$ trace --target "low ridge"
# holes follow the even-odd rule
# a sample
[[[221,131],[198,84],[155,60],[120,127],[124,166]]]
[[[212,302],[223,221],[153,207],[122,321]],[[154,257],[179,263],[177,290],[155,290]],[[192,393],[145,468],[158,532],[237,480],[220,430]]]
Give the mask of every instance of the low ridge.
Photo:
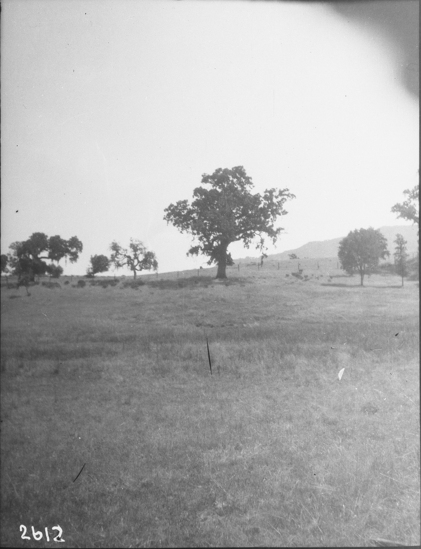
[[[268,255],[268,259],[281,261],[289,259],[289,255],[294,253],[301,259],[307,258],[311,259],[324,258],[337,258],[340,241],[344,238],[344,236],[336,238],[322,241],[315,241],[309,242],[298,248],[284,251],[280,253]],[[416,225],[402,225],[400,226],[384,226],[379,229],[382,234],[387,238],[388,244],[388,249],[392,258],[395,246],[394,241],[396,238],[396,234],[401,234],[407,242],[407,248],[410,258],[418,252],[418,233]],[[256,258],[258,256],[250,256],[243,258],[235,259],[236,263]]]

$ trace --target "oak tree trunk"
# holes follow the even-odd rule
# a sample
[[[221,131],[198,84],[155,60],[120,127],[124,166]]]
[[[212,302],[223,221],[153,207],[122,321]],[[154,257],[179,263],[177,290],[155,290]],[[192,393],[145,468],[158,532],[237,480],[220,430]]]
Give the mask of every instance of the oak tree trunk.
[[[218,265],[216,279],[225,279],[227,278],[226,274],[227,258],[227,250],[228,246],[227,244],[223,244],[222,243],[218,261]]]
[[[227,278],[226,273],[226,261],[220,260],[218,263],[218,265],[216,279],[223,279]]]

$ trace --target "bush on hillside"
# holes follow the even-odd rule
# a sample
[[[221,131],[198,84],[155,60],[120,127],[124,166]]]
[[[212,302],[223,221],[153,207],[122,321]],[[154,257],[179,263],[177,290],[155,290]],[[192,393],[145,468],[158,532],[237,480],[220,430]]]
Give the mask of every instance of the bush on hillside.
[[[145,285],[145,282],[141,279],[137,279],[133,280],[123,281],[123,288],[131,288],[136,290],[140,287]]]
[[[119,279],[113,279],[109,278],[111,279],[91,279],[89,282],[90,286],[100,286],[102,287],[115,286],[119,283]]]
[[[47,282],[43,281],[41,285],[49,289],[53,289],[60,288],[61,290],[61,286],[60,283],[56,282]]]

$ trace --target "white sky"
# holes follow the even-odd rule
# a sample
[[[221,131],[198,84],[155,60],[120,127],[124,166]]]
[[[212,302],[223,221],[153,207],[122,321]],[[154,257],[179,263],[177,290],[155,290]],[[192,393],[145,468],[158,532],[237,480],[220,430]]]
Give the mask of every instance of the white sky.
[[[288,188],[298,197],[285,206],[289,213],[278,222],[287,231],[268,252],[274,253],[298,247],[309,241],[335,238],[362,227],[403,224],[389,210],[404,199],[403,190],[418,184],[419,104],[403,87],[398,76],[399,53],[386,36],[350,22],[320,3],[107,0],[6,0],[2,2],[2,159],[2,254],[13,241],[25,240],[34,232],[79,238],[85,247],[77,264],[64,266],[66,274],[85,274],[91,254],[108,254],[112,239],[128,245],[130,237],[140,239],[157,254],[160,272],[205,266],[206,257],[186,258],[191,239],[163,221],[164,208],[182,198],[191,200],[193,189],[200,185],[202,174],[243,164],[258,192],[270,187]],[[237,244],[229,247],[234,258],[257,254]]]

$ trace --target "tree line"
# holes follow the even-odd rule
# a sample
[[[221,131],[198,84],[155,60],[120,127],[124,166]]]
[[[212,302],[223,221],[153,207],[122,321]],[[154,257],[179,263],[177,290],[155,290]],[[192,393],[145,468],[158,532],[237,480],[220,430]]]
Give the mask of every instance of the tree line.
[[[209,265],[217,264],[217,279],[226,279],[226,268],[234,263],[228,247],[235,242],[241,242],[248,249],[253,243],[261,256],[261,263],[266,256],[268,240],[275,244],[284,229],[275,226],[278,218],[288,213],[284,207],[286,202],[296,197],[287,189],[268,188],[262,194],[253,192],[254,184],[242,165],[228,169],[219,168],[212,174],[203,174],[200,187],[194,188],[192,201],[182,200],[168,206],[164,211],[164,220],[170,223],[182,233],[189,233],[193,238],[192,244],[186,255],[205,255]],[[83,244],[75,235],[67,241],[58,235],[49,237],[43,233],[33,233],[26,241],[12,243],[9,254],[1,254],[1,271],[17,275],[19,279],[34,280],[36,276],[47,275],[58,278],[64,270],[59,263],[63,259],[75,263],[83,249]],[[380,260],[389,256],[386,239],[379,231],[370,228],[351,231],[340,243],[338,255],[342,269],[351,275],[358,272],[363,286],[364,277],[377,269]],[[110,246],[111,256],[91,255],[87,276],[92,277],[99,273],[107,272],[112,265],[117,269],[125,267],[132,271],[134,279],[143,270],[158,270],[158,263],[155,253],[147,249],[140,240],[131,239],[129,245],[124,247],[114,240]],[[401,204],[397,204],[391,209],[399,217],[419,224],[418,203],[419,189],[419,184],[411,190],[404,190],[406,200]],[[407,274],[407,243],[400,234],[396,237],[395,270],[403,279]]]
[[[1,271],[7,274],[18,275],[18,284],[32,282],[38,277],[48,275],[52,278],[59,278],[64,271],[59,262],[63,259],[75,263],[83,249],[83,243],[76,237],[71,237],[68,241],[58,236],[49,237],[43,233],[34,233],[25,241],[12,243],[10,247],[11,253],[1,255]],[[110,258],[104,255],[95,255],[90,257],[90,265],[87,271],[87,276],[92,277],[99,273],[108,271],[110,266],[114,265],[116,269],[126,266],[132,271],[135,278],[138,271],[155,269],[159,268],[154,252],[148,251],[141,241],[131,239],[128,248],[124,248],[115,241],[110,246],[112,253]]]

